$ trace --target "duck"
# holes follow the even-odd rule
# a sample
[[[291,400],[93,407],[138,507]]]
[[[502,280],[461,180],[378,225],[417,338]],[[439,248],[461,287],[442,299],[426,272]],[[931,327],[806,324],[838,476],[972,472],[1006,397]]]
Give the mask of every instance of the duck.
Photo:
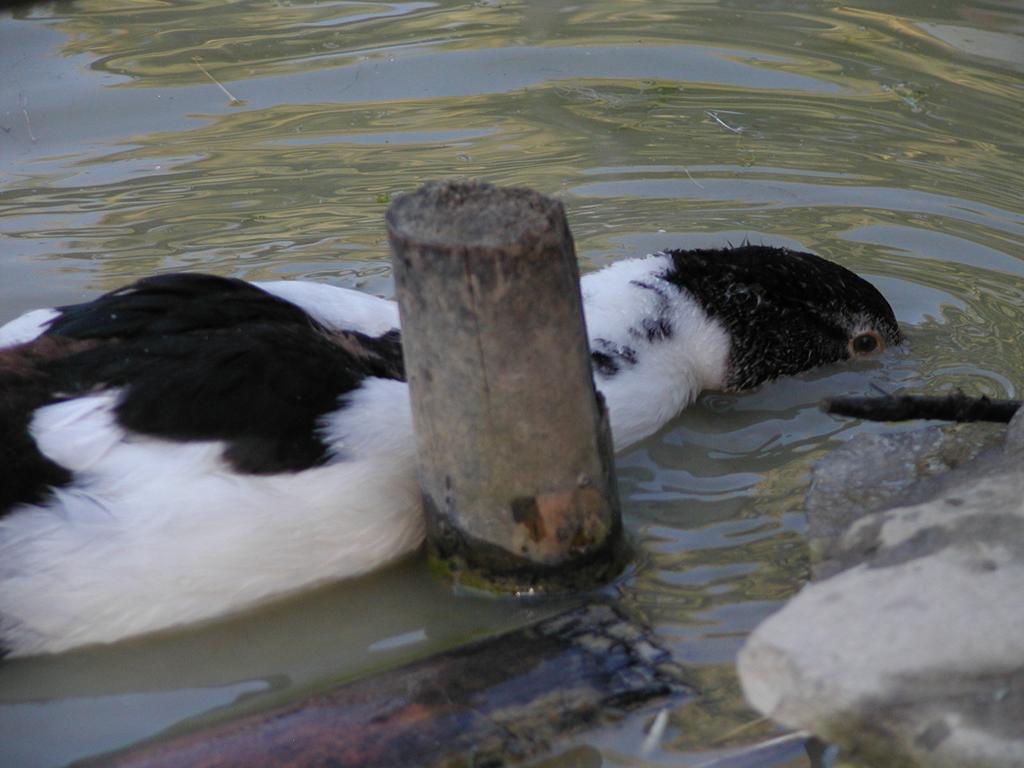
[[[0,565],[0,651],[11,657],[61,652],[216,619],[334,581],[365,574],[416,551],[425,535],[415,468],[415,446],[396,303],[354,290],[304,281],[249,282],[205,273],[151,275],[88,302],[30,312],[0,327]],[[875,286],[838,264],[815,255],[785,248],[748,244],[720,249],[670,250],[619,261],[582,277],[581,290],[595,383],[607,404],[615,449],[621,451],[659,430],[705,390],[740,391],[817,366],[876,354],[902,340],[892,308]]]

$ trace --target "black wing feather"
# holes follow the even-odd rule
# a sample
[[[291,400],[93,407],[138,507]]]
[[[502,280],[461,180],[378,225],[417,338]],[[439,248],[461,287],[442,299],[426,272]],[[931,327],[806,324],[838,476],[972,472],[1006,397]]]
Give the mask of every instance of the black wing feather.
[[[48,327],[48,334],[80,339],[106,339],[186,333],[254,322],[307,326],[313,322],[301,308],[242,280],[198,273],[181,273],[147,277],[86,303],[57,308],[60,314]]]
[[[48,344],[44,343],[24,346],[11,350],[0,350],[0,516],[18,504],[43,502],[52,488],[65,485],[71,481],[71,472],[42,455],[30,434],[32,412],[49,401],[49,381],[45,373],[36,367],[37,360]]]
[[[0,423],[15,426],[22,443],[32,442],[27,430],[32,411],[45,404],[117,387],[124,391],[115,411],[119,424],[134,432],[175,441],[217,440],[226,442],[225,458],[236,471],[260,474],[297,471],[321,464],[329,458],[328,449],[318,436],[319,419],[342,406],[343,398],[370,376],[403,379],[400,339],[396,330],[377,339],[349,331],[326,331],[300,308],[243,281],[206,275],[184,274],[148,278],[85,304],[63,307],[42,338],[7,353],[7,376],[0,375]],[[0,511],[17,503],[39,500],[40,489],[67,482],[71,476],[35,451],[36,481],[14,494],[0,494]],[[9,486],[11,469],[0,465],[0,485]]]

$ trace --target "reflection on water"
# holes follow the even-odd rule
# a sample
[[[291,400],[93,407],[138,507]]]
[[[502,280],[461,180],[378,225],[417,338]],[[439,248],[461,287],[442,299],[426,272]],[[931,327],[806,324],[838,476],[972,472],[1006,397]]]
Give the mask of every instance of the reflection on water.
[[[79,758],[84,753],[102,753],[173,726],[197,711],[229,704],[241,698],[266,690],[268,686],[261,681],[235,683],[219,688],[194,690],[182,687],[154,693],[138,694],[119,694],[79,698],[66,694],[57,699],[43,703],[28,701],[5,705],[0,723],[0,764],[7,766],[28,766],[42,764],[62,764]],[[46,761],[40,760],[40,743],[46,744]]]
[[[827,368],[741,396],[711,395],[618,462],[627,524],[641,547],[636,571],[619,588],[623,603],[651,620],[679,658],[690,663],[702,698],[675,711],[654,765],[770,735],[766,724],[732,733],[754,719],[739,697],[731,660],[748,630],[798,588],[808,569],[801,502],[810,463],[839,441],[890,425],[853,425],[820,414],[815,403],[825,395],[881,388],[1017,396],[1024,382],[1019,348],[1024,316],[1024,222],[1020,182],[1024,12],[1015,0],[869,2],[788,4],[765,0],[546,2],[190,2],[82,0],[21,5],[0,15],[0,243],[0,321],[32,307],[80,300],[144,273],[194,268],[251,278],[308,278],[392,293],[382,214],[392,196],[430,178],[465,176],[536,187],[565,201],[585,270],[661,247],[696,247],[747,240],[813,249],[868,276],[891,298],[909,343],[870,363]],[[387,666],[537,617],[545,609],[453,597],[413,559],[393,570],[230,621],[110,648],[11,663],[0,669],[0,761],[49,767],[133,741],[190,718],[218,717]],[[632,765],[650,718],[637,718],[577,746],[581,764]],[[78,726],[58,733],[44,724],[73,720]],[[210,77],[242,101],[234,104]]]

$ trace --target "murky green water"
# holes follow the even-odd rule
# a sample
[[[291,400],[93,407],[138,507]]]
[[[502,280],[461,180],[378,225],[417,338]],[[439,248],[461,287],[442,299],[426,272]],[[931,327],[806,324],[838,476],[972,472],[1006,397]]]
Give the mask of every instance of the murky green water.
[[[808,567],[801,502],[811,461],[862,428],[817,412],[819,397],[873,387],[1018,396],[1024,383],[1021,331],[1024,314],[1024,113],[1024,9],[1017,0],[816,2],[634,0],[630,2],[333,2],[85,0],[19,6],[0,17],[0,322],[33,307],[82,300],[145,273],[193,268],[250,278],[308,278],[391,294],[382,216],[390,197],[435,177],[470,176],[535,187],[565,200],[584,269],[652,250],[753,240],[811,249],[867,275],[889,296],[908,332],[907,347],[863,366],[824,369],[744,396],[710,396],[619,462],[625,512],[644,555],[621,598],[648,617],[681,660],[691,663],[703,699],[676,710],[654,765],[693,764],[724,747],[771,733],[765,724],[732,732],[756,719],[739,696],[731,661],[747,632],[800,586]],[[266,703],[526,621],[537,610],[450,596],[415,559],[369,579],[332,588],[233,621],[104,649],[10,663],[0,668],[0,765],[53,766],[118,747],[190,720]],[[634,765],[647,717],[594,736],[574,753],[582,765]]]

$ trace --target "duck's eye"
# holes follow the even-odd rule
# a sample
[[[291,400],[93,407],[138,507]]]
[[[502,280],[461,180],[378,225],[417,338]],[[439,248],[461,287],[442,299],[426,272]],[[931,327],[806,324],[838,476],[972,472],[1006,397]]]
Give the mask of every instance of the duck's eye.
[[[869,331],[857,335],[850,340],[849,345],[849,349],[852,355],[859,356],[869,354],[883,348],[884,345],[879,334],[873,331]]]

